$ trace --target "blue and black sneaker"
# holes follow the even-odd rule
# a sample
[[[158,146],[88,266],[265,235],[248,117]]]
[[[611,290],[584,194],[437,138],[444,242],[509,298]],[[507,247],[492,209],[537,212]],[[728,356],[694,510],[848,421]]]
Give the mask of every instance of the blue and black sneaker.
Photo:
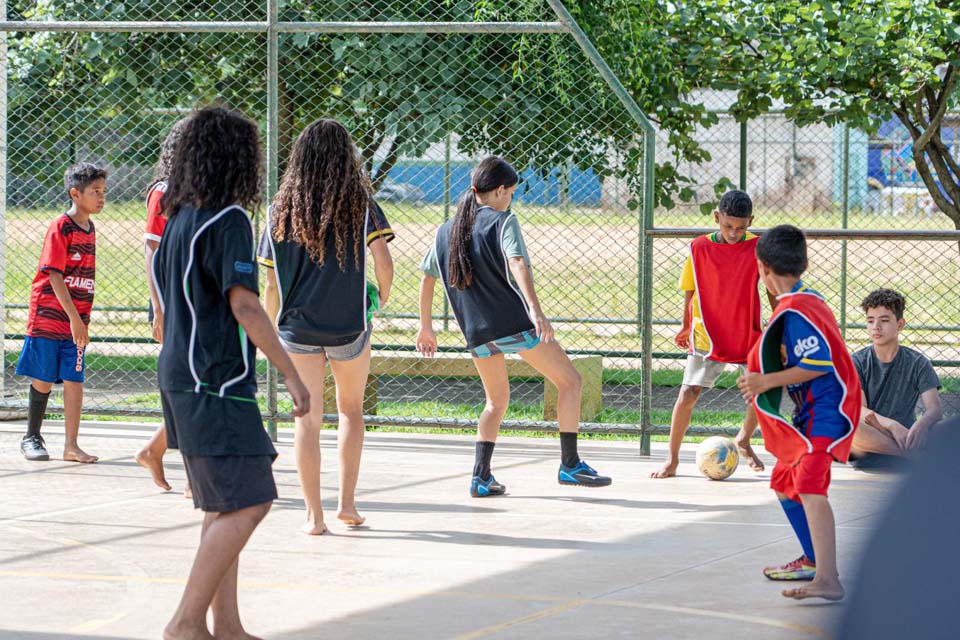
[[[483,480],[478,476],[474,476],[471,483],[470,492],[471,496],[476,498],[498,496],[506,494],[506,486],[498,483],[492,474],[487,480]]]
[[[568,485],[575,485],[587,487],[601,487],[610,485],[612,481],[611,477],[601,476],[595,470],[581,460],[575,467],[567,467],[561,463],[558,474],[558,483]]]

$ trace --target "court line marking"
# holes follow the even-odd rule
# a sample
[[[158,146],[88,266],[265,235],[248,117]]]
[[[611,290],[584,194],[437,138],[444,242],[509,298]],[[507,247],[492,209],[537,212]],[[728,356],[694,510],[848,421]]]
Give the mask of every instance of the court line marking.
[[[518,618],[478,629],[474,631],[454,636],[452,640],[474,640],[488,636],[510,628],[516,626],[550,617],[558,613],[583,606],[584,601],[571,601]]]
[[[68,633],[88,633],[97,631],[126,617],[127,613],[121,613],[108,618],[94,619],[77,625],[69,629]]]
[[[573,608],[584,606],[643,609],[722,619],[802,632],[819,637],[829,637],[823,630],[813,626],[782,621],[770,618],[697,608],[646,602],[637,602],[615,599],[611,600],[593,599],[574,599],[558,596],[499,593],[479,593],[471,591],[443,590],[423,590],[399,591],[393,588],[357,587],[303,583],[252,582],[242,581],[238,585],[243,588],[283,591],[332,592],[352,594],[369,594],[396,595],[401,592],[406,598],[423,597],[444,597],[500,601],[557,603],[555,607],[500,624],[502,629],[529,621],[540,619]],[[122,582],[146,584],[184,585],[187,579],[157,577],[0,570],[0,577],[38,578],[82,582]],[[500,630],[487,631],[488,627],[480,630],[487,634]],[[482,636],[472,635],[463,638],[477,638]]]

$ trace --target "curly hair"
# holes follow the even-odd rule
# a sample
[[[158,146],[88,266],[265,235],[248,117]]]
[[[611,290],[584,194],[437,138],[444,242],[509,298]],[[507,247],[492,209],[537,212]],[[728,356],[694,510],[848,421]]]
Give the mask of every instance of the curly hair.
[[[65,171],[64,178],[64,185],[68,196],[71,189],[75,188],[82,192],[92,183],[98,180],[107,178],[107,171],[91,163],[82,162],[71,166]]]
[[[752,201],[746,193],[740,190],[732,190],[725,193],[720,200],[718,207],[718,211],[722,214],[738,218],[748,218],[752,216]]]
[[[181,138],[186,124],[190,118],[182,118],[174,123],[167,134],[161,146],[160,154],[157,162],[154,167],[150,185],[152,187],[158,183],[167,181],[170,177],[174,154],[177,144]]]
[[[338,264],[341,270],[346,272],[348,243],[352,238],[354,266],[358,270],[363,253],[364,233],[368,213],[373,201],[371,184],[364,172],[358,151],[347,129],[336,120],[322,119],[309,124],[301,133],[295,142],[280,185],[272,205],[272,237],[278,241],[290,241],[302,245],[313,260],[322,265],[325,261],[328,241],[332,233]]]
[[[894,313],[897,320],[903,320],[906,303],[905,297],[897,291],[882,288],[871,292],[864,299],[861,305],[863,311],[866,312],[870,309],[881,307],[885,307]]]
[[[471,172],[471,188],[462,195],[455,218],[453,218],[450,239],[450,252],[448,261],[449,285],[461,291],[471,286],[473,282],[472,266],[470,252],[472,232],[479,206],[475,195],[488,193],[502,186],[509,188],[519,183],[519,175],[510,163],[498,156],[490,156],[483,159]]]
[[[220,209],[234,204],[250,209],[259,204],[261,191],[262,158],[257,125],[247,117],[220,107],[206,107],[190,117],[184,125],[172,157],[167,189],[161,201],[163,213],[169,218],[176,214],[182,206],[191,205],[199,209]]]

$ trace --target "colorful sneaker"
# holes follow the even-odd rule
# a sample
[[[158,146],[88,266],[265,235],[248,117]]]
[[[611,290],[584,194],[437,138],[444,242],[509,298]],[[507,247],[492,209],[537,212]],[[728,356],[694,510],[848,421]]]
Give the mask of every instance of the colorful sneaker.
[[[574,467],[567,467],[561,463],[558,474],[558,483],[568,485],[575,485],[589,487],[598,487],[609,486],[612,482],[612,478],[600,475],[582,460]]]
[[[49,461],[49,455],[45,447],[45,442],[41,435],[28,435],[23,437],[20,445],[20,449],[24,457],[30,461]]]
[[[498,483],[492,474],[486,481],[477,476],[472,477],[470,491],[470,495],[476,498],[498,496],[506,494],[506,486]]]
[[[810,581],[814,579],[816,574],[816,564],[804,555],[797,559],[791,562],[781,566],[777,566],[767,567],[763,569],[763,573],[768,579],[776,581]]]

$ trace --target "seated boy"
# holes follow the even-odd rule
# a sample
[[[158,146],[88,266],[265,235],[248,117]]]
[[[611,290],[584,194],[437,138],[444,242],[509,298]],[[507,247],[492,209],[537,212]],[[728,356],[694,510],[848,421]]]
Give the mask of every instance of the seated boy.
[[[904,326],[905,298],[897,292],[886,288],[870,292],[861,305],[866,316],[867,329],[872,345],[853,354],[853,359],[863,390],[863,406],[861,422],[853,440],[851,453],[857,460],[857,466],[864,467],[882,464],[884,455],[902,457],[913,451],[923,447],[932,428],[942,417],[941,403],[939,395],[940,381],[930,361],[921,352],[899,345],[899,336]],[[924,414],[917,420],[916,411],[918,400],[923,402]]]
[[[85,350],[89,342],[88,328],[95,289],[96,233],[91,216],[102,211],[105,203],[106,171],[92,164],[81,163],[69,168],[65,174],[65,189],[72,202],[71,209],[51,222],[45,237],[37,273],[32,286],[26,335],[15,373],[31,378],[28,412],[28,430],[21,442],[21,452],[28,461],[45,461],[50,459],[40,432],[50,393],[55,382],[64,384],[64,416],[65,438],[63,460],[85,463],[94,463],[99,459],[79,449],[78,440],[85,374]]]
[[[800,279],[807,266],[806,238],[799,228],[783,224],[764,233],[756,247],[763,284],[779,299],[773,317],[749,355],[748,372],[737,381],[746,400],[754,402],[766,448],[778,459],[770,481],[803,548],[803,555],[792,563],[763,570],[770,580],[812,580],[809,586],[784,590],[783,596],[798,599],[815,597],[838,601],[844,594],[837,571],[834,515],[827,497],[832,461],[846,462],[861,410],[859,381],[834,317],[821,295],[807,288]],[[780,403],[785,388],[796,406],[792,418],[780,414]]]

